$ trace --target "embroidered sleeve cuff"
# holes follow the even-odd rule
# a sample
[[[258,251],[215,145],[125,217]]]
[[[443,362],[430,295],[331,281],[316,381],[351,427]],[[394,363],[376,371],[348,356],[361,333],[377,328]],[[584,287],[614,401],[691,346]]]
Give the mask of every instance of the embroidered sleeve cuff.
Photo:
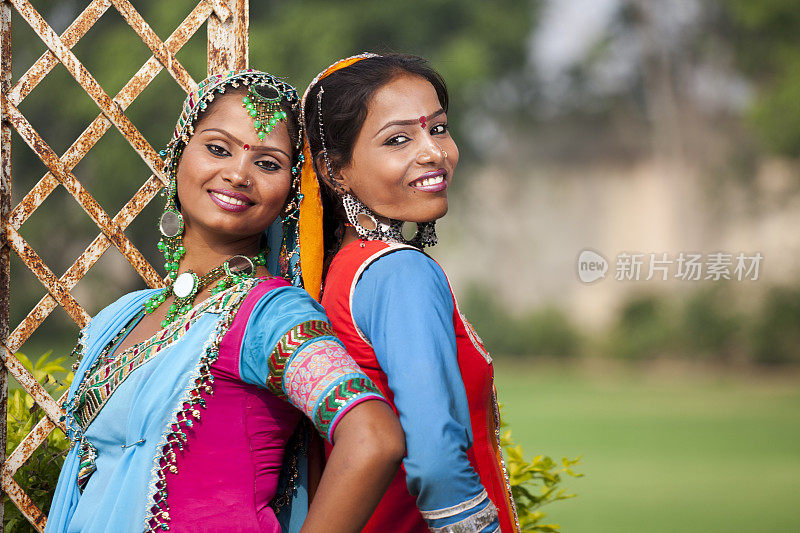
[[[386,401],[377,388],[369,378],[362,374],[347,378],[330,387],[321,397],[313,420],[317,429],[329,442],[333,442],[333,436],[336,426],[343,415],[359,403],[367,400],[376,399]]]
[[[385,400],[373,383],[361,370],[337,339],[328,335],[304,344],[286,359],[282,369],[280,393],[312,420],[320,433],[331,442],[335,427],[342,415],[357,404],[368,399],[378,399]]]
[[[499,531],[499,523],[497,509],[488,497],[484,489],[478,496],[454,506],[433,511],[421,511],[428,524],[431,532],[442,533],[470,533]]]

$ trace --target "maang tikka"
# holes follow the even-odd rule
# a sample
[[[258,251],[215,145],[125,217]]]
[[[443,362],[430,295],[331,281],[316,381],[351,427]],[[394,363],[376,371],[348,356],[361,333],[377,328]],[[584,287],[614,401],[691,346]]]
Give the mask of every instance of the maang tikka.
[[[242,105],[254,120],[254,128],[259,139],[262,140],[268,135],[281,120],[285,120],[287,116],[286,112],[281,109],[280,103],[282,95],[278,88],[270,84],[251,84],[248,90],[248,94],[242,98]]]
[[[388,224],[381,222],[373,212],[355,196],[349,193],[345,193],[340,196],[347,219],[362,239],[367,240],[382,240],[406,244],[421,248],[437,245],[438,240],[435,230],[435,221],[417,223],[417,228],[413,238],[407,239],[403,234],[404,221],[394,219],[390,219]],[[323,88],[320,87],[317,97],[317,105],[319,125],[319,131],[325,165],[331,180],[334,175],[325,143],[322,109]]]

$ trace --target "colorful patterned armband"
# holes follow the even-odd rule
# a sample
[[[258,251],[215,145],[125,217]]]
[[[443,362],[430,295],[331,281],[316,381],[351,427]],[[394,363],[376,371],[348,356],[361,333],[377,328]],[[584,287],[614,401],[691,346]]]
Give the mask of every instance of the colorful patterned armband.
[[[334,337],[329,325],[321,321],[309,321],[295,327],[286,334],[276,347],[269,361],[270,373],[267,384],[270,390],[283,397],[306,414],[314,423],[318,431],[331,442],[335,427],[342,415],[355,405],[367,399],[384,399],[379,391],[348,354],[340,342]]]
[[[318,320],[310,320],[301,323],[291,329],[280,339],[268,358],[268,366],[269,372],[266,384],[268,389],[278,397],[286,399],[286,394],[283,388],[284,373],[287,362],[293,357],[296,351],[308,341],[325,337],[333,337],[334,333],[331,325],[324,321]]]

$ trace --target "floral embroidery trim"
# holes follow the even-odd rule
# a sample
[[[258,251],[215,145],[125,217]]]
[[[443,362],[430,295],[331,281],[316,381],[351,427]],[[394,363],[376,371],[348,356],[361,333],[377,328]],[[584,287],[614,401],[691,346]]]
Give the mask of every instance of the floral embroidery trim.
[[[497,508],[490,500],[488,505],[478,512],[462,520],[444,527],[434,528],[430,528],[431,533],[473,533],[481,530],[492,523],[498,516]]]
[[[205,311],[220,312],[236,294],[232,291],[226,291],[201,303],[189,314],[148,339],[129,348],[109,362],[102,364],[91,375],[85,376],[77,392],[74,410],[76,419],[84,432],[100,411],[119,385],[121,385],[134,370],[152,359],[163,350],[179,340]]]
[[[330,432],[337,418],[346,411],[349,406],[368,397],[384,398],[372,381],[367,376],[361,376],[348,379],[334,386],[320,399],[318,408],[313,420],[316,428],[328,441],[332,442],[332,436]]]
[[[155,457],[146,501],[153,502],[145,516],[144,523],[146,533],[169,529],[169,507],[167,501],[167,489],[166,474],[167,470],[174,474],[178,474],[176,450],[182,450],[184,444],[188,439],[185,428],[191,428],[194,423],[193,419],[199,420],[201,416],[200,407],[206,409],[206,402],[201,396],[201,390],[213,396],[214,377],[211,373],[211,366],[219,357],[219,348],[222,340],[229,329],[240,306],[249,292],[262,280],[250,279],[225,291],[220,295],[227,295],[222,306],[222,312],[211,337],[204,345],[203,352],[183,394],[174,409],[156,450],[160,450]]]
[[[290,403],[312,418],[321,395],[335,383],[343,379],[363,375],[361,369],[345,350],[340,342],[331,338],[321,338],[308,343],[295,353],[285,367],[283,387]]]
[[[422,516],[427,520],[434,520],[454,516],[475,507],[488,498],[488,492],[484,489],[475,497],[450,507],[428,511],[420,511]]]
[[[286,365],[296,351],[305,343],[319,337],[333,336],[334,332],[331,325],[324,321],[318,320],[310,320],[301,323],[289,330],[278,342],[268,358],[267,362],[269,371],[266,386],[271,392],[280,398],[286,399],[287,397],[283,389],[283,379]]]

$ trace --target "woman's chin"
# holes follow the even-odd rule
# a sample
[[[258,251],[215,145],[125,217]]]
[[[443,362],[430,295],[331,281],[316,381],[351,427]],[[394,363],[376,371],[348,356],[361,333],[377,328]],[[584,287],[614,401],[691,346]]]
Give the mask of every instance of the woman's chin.
[[[448,204],[446,196],[440,203],[425,216],[423,220],[417,221],[418,222],[433,222],[444,217],[448,211]]]

